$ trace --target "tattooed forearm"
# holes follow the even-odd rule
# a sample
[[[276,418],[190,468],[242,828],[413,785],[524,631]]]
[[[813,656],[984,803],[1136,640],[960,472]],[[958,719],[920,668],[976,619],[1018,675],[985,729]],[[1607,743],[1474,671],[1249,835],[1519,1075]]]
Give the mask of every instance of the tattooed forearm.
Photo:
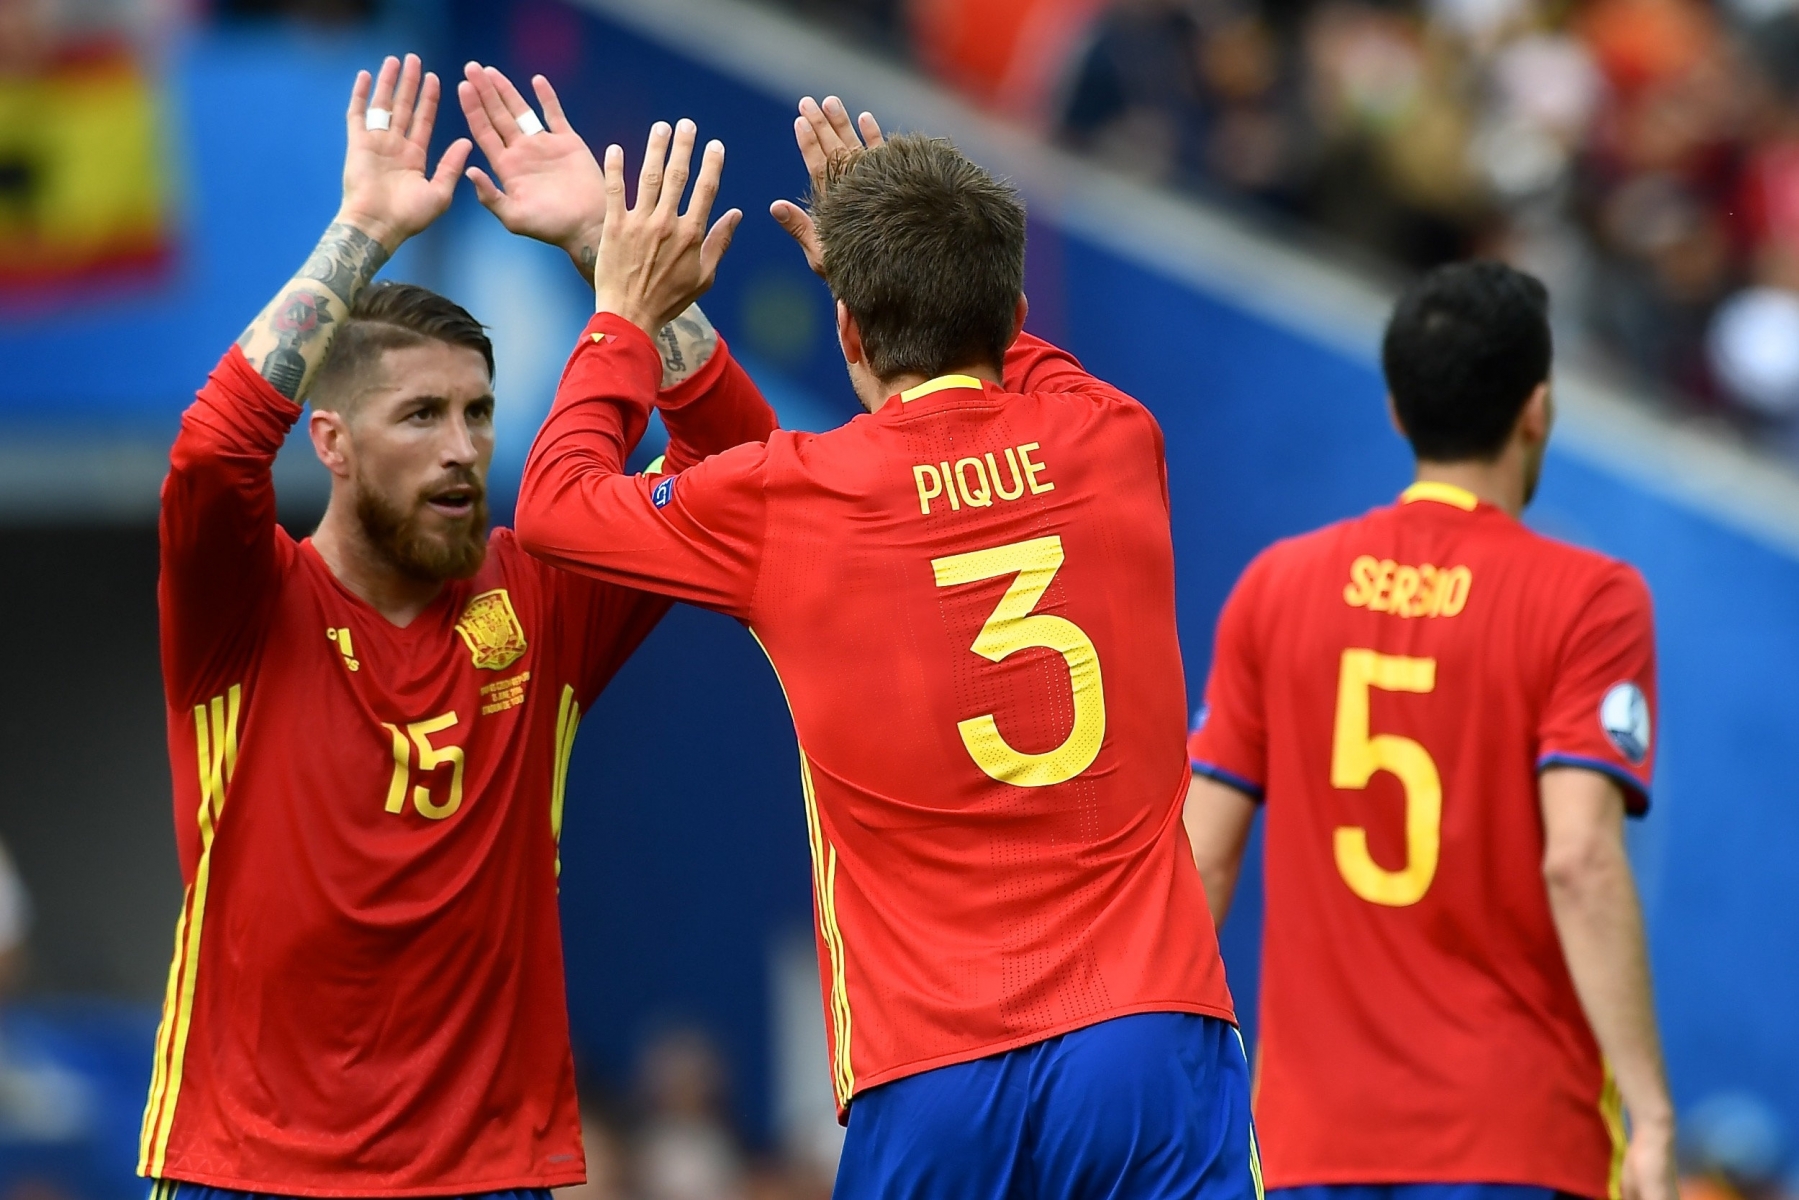
[[[349,305],[391,256],[384,245],[361,230],[344,222],[333,222],[299,273],[297,278],[317,280],[335,295]]]
[[[303,400],[311,380],[354,301],[389,257],[386,246],[360,229],[344,222],[332,223],[304,265],[242,334],[238,343],[246,358],[279,393],[293,400]]]
[[[656,340],[663,364],[661,389],[671,388],[692,377],[710,360],[717,348],[718,336],[713,326],[698,305],[694,304],[658,332]]]

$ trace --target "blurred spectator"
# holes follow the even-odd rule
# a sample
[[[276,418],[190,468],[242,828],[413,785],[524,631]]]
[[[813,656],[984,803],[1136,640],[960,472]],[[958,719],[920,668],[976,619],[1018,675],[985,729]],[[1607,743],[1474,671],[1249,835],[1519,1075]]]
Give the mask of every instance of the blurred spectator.
[[[645,1105],[645,1118],[635,1140],[635,1176],[643,1200],[741,1200],[745,1195],[745,1163],[725,1114],[726,1080],[723,1063],[711,1040],[695,1029],[678,1029],[662,1035],[647,1048],[640,1066],[639,1086]]]
[[[1772,1108],[1757,1096],[1739,1091],[1713,1094],[1690,1109],[1683,1119],[1681,1198],[1685,1200],[1782,1200],[1781,1170],[1787,1151],[1785,1132]]]
[[[1799,0],[990,0],[908,0],[913,52],[922,65],[982,103],[1056,130],[1068,144],[1143,177],[1295,217],[1411,270],[1477,252],[1505,257],[1543,276],[1556,298],[1558,336],[1591,343],[1635,368],[1652,393],[1662,393],[1799,454],[1799,42]],[[786,0],[819,13],[821,0]]]

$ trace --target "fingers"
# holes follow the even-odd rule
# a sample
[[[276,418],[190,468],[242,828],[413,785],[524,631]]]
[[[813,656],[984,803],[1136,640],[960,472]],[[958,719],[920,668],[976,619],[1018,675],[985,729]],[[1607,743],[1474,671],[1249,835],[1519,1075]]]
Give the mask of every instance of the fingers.
[[[624,175],[625,169],[625,157],[621,146],[614,144],[607,147],[603,166],[606,196],[605,226],[609,230],[622,229],[626,211]]]
[[[828,162],[828,155],[819,139],[816,129],[807,117],[801,115],[794,121],[796,140],[809,175],[815,187],[822,182]]]
[[[505,143],[491,121],[475,84],[466,79],[458,84],[458,97],[468,125],[475,142],[491,163],[505,150]]]
[[[540,74],[533,77],[532,84],[542,109],[547,128],[551,131],[559,133],[572,130],[558,97],[547,78]]]
[[[369,99],[368,107],[384,109],[391,112],[394,102],[395,86],[401,71],[400,59],[389,55],[384,60],[375,79],[372,93]]]
[[[480,167],[466,167],[464,173],[474,186],[478,201],[501,219],[503,223],[507,220],[507,210],[509,206],[509,199],[489,176]]]
[[[434,191],[438,192],[443,202],[447,206],[454,189],[456,179],[463,174],[474,145],[468,138],[458,138],[445,150],[430,181]]]
[[[373,81],[370,72],[362,70],[357,73],[346,115],[348,127],[353,131],[365,129],[366,114]]]
[[[666,122],[658,121],[653,124],[647,141],[645,158],[642,166],[633,210],[648,213],[654,210],[661,196],[663,173],[666,165],[668,146],[673,131]]]
[[[811,269],[816,273],[823,275],[823,255],[812,218],[802,208],[788,201],[782,200],[773,203],[770,208],[771,217],[799,244]]]
[[[873,114],[865,111],[858,117],[858,125],[865,145],[871,148],[884,144],[884,134],[878,122]]]
[[[508,109],[493,80],[498,72],[472,61],[465,65],[465,77],[475,89],[485,115],[500,141],[502,149],[524,136],[512,111]]]
[[[735,232],[742,219],[743,213],[738,209],[731,209],[721,216],[708,232],[702,244],[700,254],[702,279],[705,287],[709,288],[722,258],[731,243]]]
[[[691,154],[698,130],[691,120],[683,118],[676,125],[656,211],[672,219],[677,212],[690,174]],[[710,165],[713,154],[713,146],[717,147],[720,168],[722,168],[723,145],[715,142],[707,147],[706,162],[702,167],[702,180],[705,176],[705,166]],[[705,210],[697,220],[702,225],[709,214],[712,196],[707,196]],[[717,170],[713,170],[712,193],[716,194]],[[689,205],[689,218],[697,206],[698,193],[696,189],[696,204]]]
[[[391,128],[403,136],[409,127],[418,99],[422,68],[422,62],[417,54],[408,53],[404,58],[397,86],[393,95],[391,109],[393,114]]]
[[[832,130],[836,135],[840,144],[836,149],[848,149],[860,147],[861,142],[851,117],[841,99],[835,96],[827,96],[822,106],[822,111]]]
[[[413,116],[408,140],[422,149],[428,147],[440,101],[441,83],[435,73],[427,72],[424,77],[417,108]]]
[[[528,127],[542,128],[542,123],[536,120],[535,112],[513,83],[495,67],[487,66],[485,70],[507,112],[520,127],[521,133]]]

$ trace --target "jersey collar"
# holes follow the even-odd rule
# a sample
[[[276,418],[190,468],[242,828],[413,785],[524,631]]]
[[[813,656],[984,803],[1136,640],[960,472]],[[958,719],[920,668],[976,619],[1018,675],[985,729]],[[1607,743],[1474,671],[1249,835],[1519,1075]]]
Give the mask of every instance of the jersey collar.
[[[964,389],[983,390],[983,382],[975,377],[959,374],[950,374],[934,378],[898,394],[900,401],[904,404],[941,391],[953,389]]]
[[[1408,504],[1420,501],[1432,501],[1445,504],[1471,512],[1476,510],[1480,504],[1479,498],[1470,491],[1457,486],[1437,481],[1424,480],[1416,482],[1407,488],[1400,496],[1400,503]]]

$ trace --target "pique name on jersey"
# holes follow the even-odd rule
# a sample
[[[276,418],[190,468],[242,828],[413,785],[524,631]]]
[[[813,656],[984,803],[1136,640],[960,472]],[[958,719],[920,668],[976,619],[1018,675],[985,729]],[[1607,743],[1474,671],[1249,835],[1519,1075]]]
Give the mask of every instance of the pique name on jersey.
[[[1460,613],[1466,605],[1472,586],[1472,570],[1464,565],[1446,568],[1427,563],[1415,566],[1361,554],[1350,565],[1350,581],[1342,593],[1347,604],[1405,618],[1428,617],[1452,617]]]
[[[1031,453],[1041,450],[1038,442],[1029,442],[1003,450],[1003,461],[991,451],[983,455],[914,465],[913,474],[922,514],[930,515],[935,500],[944,499],[949,510],[990,507],[998,501],[1015,501],[1027,494],[1035,495],[1054,490],[1054,482],[1039,478],[1047,471],[1047,463],[1032,460]]]

